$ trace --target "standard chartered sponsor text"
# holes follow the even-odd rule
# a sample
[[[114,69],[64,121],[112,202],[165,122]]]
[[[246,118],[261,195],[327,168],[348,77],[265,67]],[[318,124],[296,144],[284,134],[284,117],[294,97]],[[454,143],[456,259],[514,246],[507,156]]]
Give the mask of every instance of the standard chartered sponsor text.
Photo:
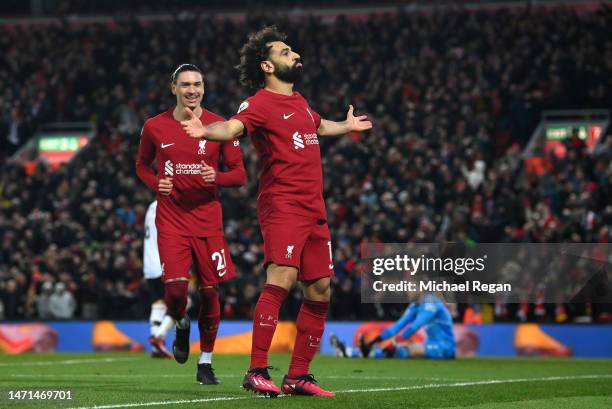
[[[201,166],[203,166],[199,163],[193,163],[189,164],[177,163],[175,166],[175,174],[201,174]]]
[[[310,145],[319,144],[318,138],[316,133],[311,133],[313,134],[304,134],[303,137],[304,135],[306,145]]]

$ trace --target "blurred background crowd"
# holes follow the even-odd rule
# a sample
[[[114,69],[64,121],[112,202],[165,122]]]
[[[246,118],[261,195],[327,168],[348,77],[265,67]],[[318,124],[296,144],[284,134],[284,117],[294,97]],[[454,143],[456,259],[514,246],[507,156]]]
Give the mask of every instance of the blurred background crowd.
[[[568,156],[552,161],[552,166],[538,178],[524,178],[521,153],[544,109],[577,108],[612,108],[612,12],[606,8],[583,14],[567,7],[544,11],[523,8],[471,11],[453,8],[422,13],[394,12],[375,13],[366,18],[336,17],[333,22],[309,16],[292,22],[282,17],[255,15],[244,21],[185,15],[145,23],[126,18],[104,23],[59,23],[0,26],[0,316],[9,319],[38,318],[147,318],[149,303],[142,277],[143,224],[146,208],[155,197],[136,177],[134,164],[142,122],[174,104],[168,88],[170,72],[180,63],[191,62],[203,69],[206,88],[205,107],[229,118],[247,95],[237,79],[238,50],[249,33],[272,21],[288,34],[288,41],[302,56],[306,74],[297,88],[323,117],[341,121],[350,102],[373,119],[376,127],[366,134],[321,141],[327,207],[333,241],[335,270],[331,319],[393,318],[403,306],[360,304],[360,242],[438,242],[443,241],[608,243],[612,236],[612,137],[606,135],[598,155],[587,153],[582,144],[568,144]],[[263,248],[255,211],[258,163],[251,143],[241,143],[249,178],[247,186],[222,192],[226,234],[239,277],[222,288],[223,318],[249,318],[263,282]],[[10,159],[42,123],[76,121],[95,123],[96,135],[75,159],[53,172],[42,160],[26,166]],[[608,305],[547,305],[541,315],[536,304],[488,306],[495,320],[571,320],[578,317],[602,321],[610,319]],[[293,292],[283,314],[294,315],[300,304],[300,291]]]

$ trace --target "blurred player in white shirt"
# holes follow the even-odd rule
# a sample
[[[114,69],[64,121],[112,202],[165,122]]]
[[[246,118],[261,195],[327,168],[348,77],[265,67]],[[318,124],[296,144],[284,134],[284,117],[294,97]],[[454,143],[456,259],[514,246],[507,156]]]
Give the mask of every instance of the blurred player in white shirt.
[[[151,304],[151,311],[149,320],[150,326],[150,335],[149,340],[151,347],[151,356],[158,358],[173,358],[172,354],[166,349],[165,342],[166,335],[174,325],[174,321],[170,316],[166,314],[167,308],[164,299],[164,286],[161,280],[163,269],[160,260],[157,243],[157,231],[155,221],[157,205],[157,201],[153,201],[148,207],[145,218],[145,235],[143,249],[143,270],[150,296]]]

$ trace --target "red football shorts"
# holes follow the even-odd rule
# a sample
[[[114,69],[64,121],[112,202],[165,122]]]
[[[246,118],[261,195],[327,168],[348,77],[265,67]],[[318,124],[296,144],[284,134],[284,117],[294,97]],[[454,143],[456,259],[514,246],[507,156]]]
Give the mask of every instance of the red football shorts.
[[[228,246],[223,236],[213,237],[200,237],[184,236],[158,231],[158,245],[162,270],[162,279],[164,283],[170,280],[183,279],[189,280],[191,266],[195,263],[200,285],[211,286],[235,278],[235,273]]]
[[[331,239],[327,223],[313,218],[290,214],[276,214],[266,218],[261,224],[262,233],[264,242],[265,266],[271,263],[279,265],[294,267],[298,269],[298,280],[303,281],[315,280],[320,278],[332,276],[334,274],[332,256]]]

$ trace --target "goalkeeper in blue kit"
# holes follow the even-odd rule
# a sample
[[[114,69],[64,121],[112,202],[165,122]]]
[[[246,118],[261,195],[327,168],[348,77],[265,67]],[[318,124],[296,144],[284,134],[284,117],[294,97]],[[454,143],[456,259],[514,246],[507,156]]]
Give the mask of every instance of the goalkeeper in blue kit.
[[[435,295],[430,293],[423,294],[420,300],[411,304],[406,310],[400,319],[386,329],[376,338],[369,343],[365,342],[363,335],[359,338],[359,349],[348,347],[332,333],[330,340],[331,344],[338,356],[349,357],[404,358],[413,358],[422,357],[430,359],[451,359],[455,358],[456,345],[453,330],[453,324],[452,317],[442,300]],[[401,338],[407,340],[418,331],[422,326],[428,336],[425,342],[419,343],[391,341],[393,342],[384,348],[376,348],[376,345],[395,336],[403,330]]]

